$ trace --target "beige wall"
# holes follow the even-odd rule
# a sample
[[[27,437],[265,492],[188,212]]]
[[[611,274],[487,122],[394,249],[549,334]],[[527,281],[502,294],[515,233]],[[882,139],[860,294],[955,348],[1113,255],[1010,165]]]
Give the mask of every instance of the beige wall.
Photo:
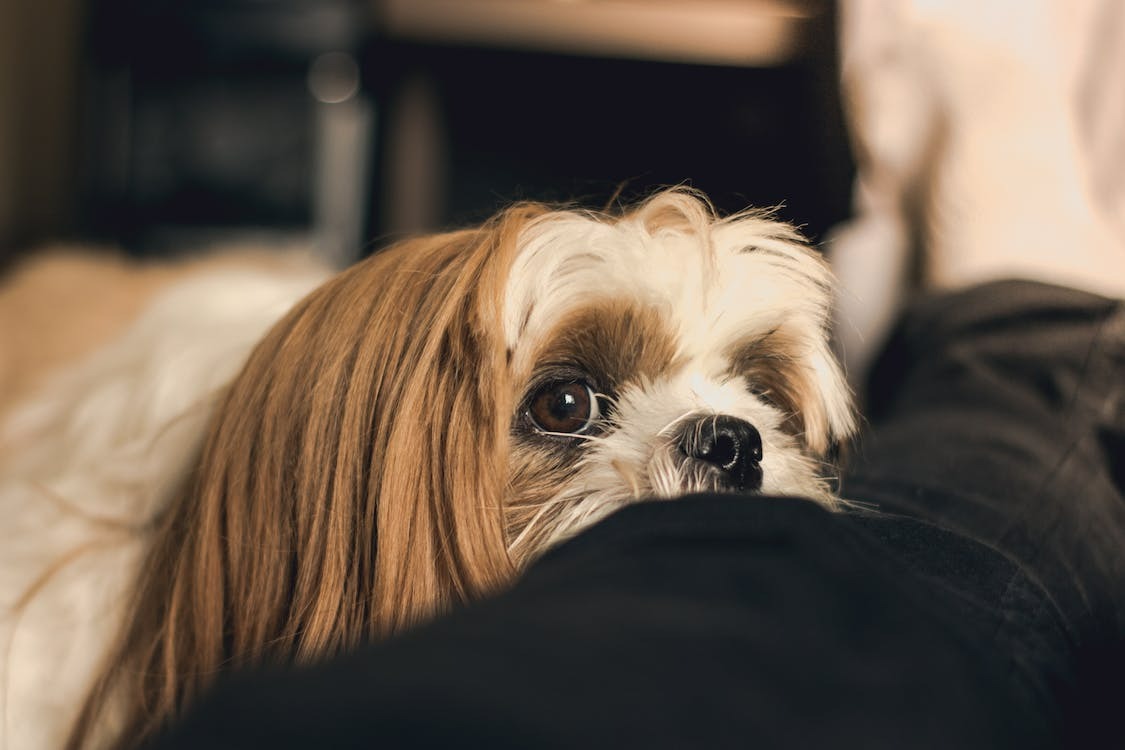
[[[0,5],[0,263],[24,243],[46,239],[64,233],[72,220],[75,162],[75,132],[78,47],[80,37],[82,0],[1,0]]]

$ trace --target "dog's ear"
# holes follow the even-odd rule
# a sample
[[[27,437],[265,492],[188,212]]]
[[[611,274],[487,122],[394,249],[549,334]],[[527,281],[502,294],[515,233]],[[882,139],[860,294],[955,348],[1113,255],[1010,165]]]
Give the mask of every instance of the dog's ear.
[[[75,737],[111,706],[125,710],[126,737],[138,741],[184,708],[224,668],[267,661],[281,663],[317,658],[393,632],[506,583],[515,574],[508,556],[503,503],[512,397],[500,319],[504,288],[520,229],[537,211],[519,206],[482,228],[404,242],[347,270],[304,299],[259,343],[220,406],[189,486],[154,535],[124,636],[83,712]]]
[[[852,393],[840,366],[830,348],[826,331],[804,356],[797,379],[800,385],[794,387],[794,410],[800,417],[801,432],[805,443],[809,450],[819,457],[833,460],[839,449],[854,433],[856,425]]]
[[[215,496],[233,529],[238,504],[251,506],[241,538],[255,537],[254,519],[279,518],[268,538],[281,538],[291,576],[287,607],[270,638],[293,638],[293,651],[307,657],[398,630],[507,582],[514,573],[507,555],[503,509],[511,399],[500,317],[501,299],[524,212],[517,208],[481,228],[407,241],[371,257],[313,294],[266,338],[239,379],[214,436],[213,467],[202,476],[250,477],[237,491],[243,498]],[[270,573],[226,541],[228,590],[251,592]],[[235,643],[252,650],[259,627],[240,619],[257,617],[242,608],[231,615]],[[238,439],[252,443],[231,468],[231,450],[220,448],[237,422]]]

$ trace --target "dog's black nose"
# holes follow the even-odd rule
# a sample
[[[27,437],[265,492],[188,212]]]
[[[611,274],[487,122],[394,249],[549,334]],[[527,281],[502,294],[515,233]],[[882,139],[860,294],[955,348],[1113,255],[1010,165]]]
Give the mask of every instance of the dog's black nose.
[[[738,418],[726,415],[701,417],[685,427],[680,439],[680,448],[686,456],[706,462],[721,470],[732,488],[739,490],[755,490],[761,487],[762,473],[760,463],[763,456],[762,442],[758,430],[750,423]]]

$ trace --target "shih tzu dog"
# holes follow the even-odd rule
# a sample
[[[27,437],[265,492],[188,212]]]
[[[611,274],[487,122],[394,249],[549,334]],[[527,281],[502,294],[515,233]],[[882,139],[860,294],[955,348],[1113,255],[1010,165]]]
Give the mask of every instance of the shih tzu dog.
[[[178,714],[222,670],[244,664],[306,662],[388,634],[504,585],[544,550],[628,503],[704,491],[800,496],[834,507],[827,456],[854,428],[851,398],[827,342],[832,283],[827,266],[790,228],[752,211],[720,220],[696,193],[664,191],[618,217],[520,204],[480,228],[405,241],[327,280],[317,268],[206,268],[166,288],[122,335],[55,379],[9,418],[0,466],[0,604],[3,734],[14,748],[132,744]]]

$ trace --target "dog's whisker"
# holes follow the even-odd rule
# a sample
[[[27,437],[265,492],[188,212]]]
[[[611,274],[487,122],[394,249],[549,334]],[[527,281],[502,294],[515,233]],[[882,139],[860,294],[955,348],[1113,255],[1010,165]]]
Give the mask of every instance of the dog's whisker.
[[[684,411],[669,422],[663,428],[658,431],[657,436],[663,438],[668,438],[673,435],[684,421],[692,418],[699,413],[693,409],[689,409]]]
[[[543,516],[549,512],[553,507],[563,502],[564,498],[559,498],[553,502],[549,501],[544,503],[539,506],[536,512],[532,517],[524,526],[516,538],[508,543],[507,547],[509,554],[514,554],[540,526]]]
[[[632,497],[639,498],[641,494],[636,472],[630,467],[622,461],[615,459],[610,464],[618,474],[629,486],[632,493]]]
[[[595,392],[594,394],[596,397],[605,401],[611,406],[617,408],[619,404],[618,399],[608,394],[600,392]]]
[[[539,430],[539,434],[556,437],[571,438],[578,439],[589,442],[595,442],[605,439],[600,435],[581,433],[569,433],[553,431]]]

